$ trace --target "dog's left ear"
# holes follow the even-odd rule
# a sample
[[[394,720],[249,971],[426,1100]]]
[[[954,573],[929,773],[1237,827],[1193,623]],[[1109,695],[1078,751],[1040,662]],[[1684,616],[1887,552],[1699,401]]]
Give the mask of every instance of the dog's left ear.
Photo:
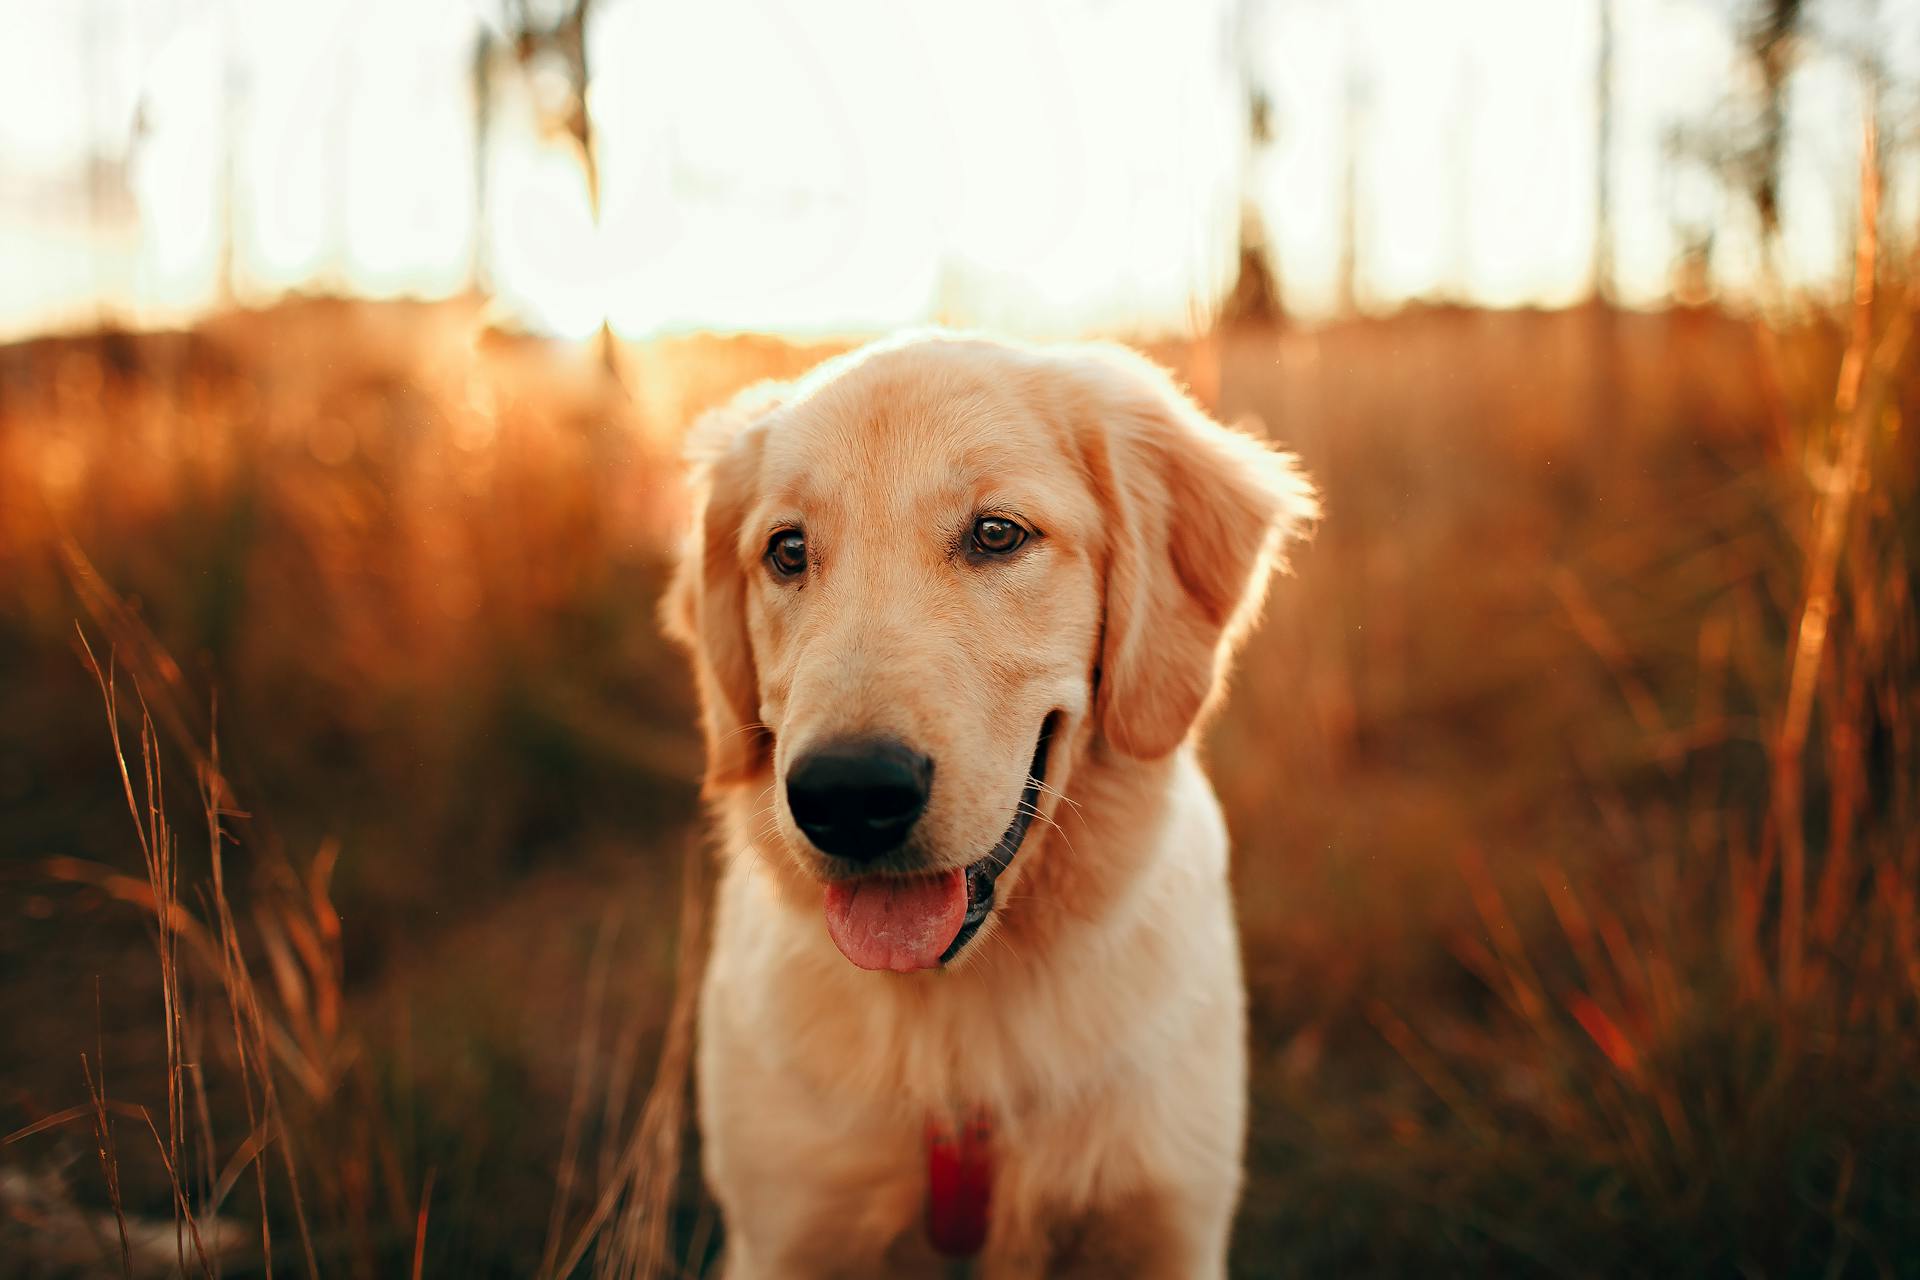
[[[1209,419],[1157,366],[1124,350],[1103,348],[1088,356],[1082,454],[1108,513],[1105,601],[1096,715],[1102,734],[1117,751],[1140,760],[1161,757],[1181,745],[1207,712],[1220,687],[1232,652],[1257,614],[1272,570],[1284,563],[1283,551],[1319,513],[1313,488],[1290,455]]]
[[[699,692],[707,758],[704,786],[707,793],[760,776],[771,765],[772,737],[759,719],[758,677],[746,621],[746,582],[739,550],[742,524],[758,472],[761,436],[758,424],[778,405],[782,387],[763,383],[702,418],[689,432],[688,449],[695,506],[692,527],[673,578],[661,602],[661,623],[666,634],[688,651]]]

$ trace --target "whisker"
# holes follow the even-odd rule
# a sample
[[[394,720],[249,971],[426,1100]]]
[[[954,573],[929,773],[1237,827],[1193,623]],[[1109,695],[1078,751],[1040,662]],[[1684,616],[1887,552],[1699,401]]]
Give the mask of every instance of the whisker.
[[[1070,852],[1077,856],[1077,851],[1070,837],[1060,823],[1048,816],[1041,814],[1036,807],[1028,805],[1023,801],[1017,808],[1015,812],[1026,812],[1031,818],[1047,825],[1059,834],[1061,839],[1065,842]]]
[[[1084,812],[1081,805],[1063,792],[1039,779],[1030,779],[1036,790],[1043,794],[1052,796],[1059,802],[1067,805],[1084,818]]]
[[[720,735],[719,741],[725,741],[742,734],[757,731],[763,731],[769,734],[773,732],[770,726],[761,721],[752,721],[737,726]]]

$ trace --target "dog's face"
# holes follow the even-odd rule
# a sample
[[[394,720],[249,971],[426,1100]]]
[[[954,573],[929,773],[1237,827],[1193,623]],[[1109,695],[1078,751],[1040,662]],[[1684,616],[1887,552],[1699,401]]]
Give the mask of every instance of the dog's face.
[[[1153,759],[1180,745],[1215,690],[1226,640],[1256,602],[1281,538],[1312,512],[1310,494],[1285,457],[1207,421],[1149,364],[1100,350],[1032,351],[973,341],[930,339],[855,354],[783,394],[757,392],[703,424],[696,436],[701,503],[695,540],[667,602],[668,625],[695,653],[708,739],[708,791],[758,797],[761,844],[791,893],[823,899],[827,932],[855,965],[904,971],[948,964],[967,951],[1031,860],[1074,855],[1043,839],[1075,764],[1090,751]]]

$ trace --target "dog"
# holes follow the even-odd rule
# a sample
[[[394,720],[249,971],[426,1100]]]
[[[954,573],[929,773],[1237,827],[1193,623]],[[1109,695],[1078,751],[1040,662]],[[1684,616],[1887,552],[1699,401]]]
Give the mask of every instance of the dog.
[[[661,607],[666,629],[691,655],[706,747],[705,795],[716,817],[723,865],[699,1007],[696,1070],[704,1172],[726,1222],[724,1274],[731,1279],[953,1275],[951,1257],[972,1257],[975,1276],[1222,1277],[1243,1173],[1247,1078],[1245,994],[1228,879],[1227,830],[1193,743],[1288,544],[1318,516],[1315,493],[1291,456],[1210,420],[1158,366],[1117,345],[1033,346],[935,332],[887,341],[829,361],[790,386],[753,388],[690,431],[693,529]]]

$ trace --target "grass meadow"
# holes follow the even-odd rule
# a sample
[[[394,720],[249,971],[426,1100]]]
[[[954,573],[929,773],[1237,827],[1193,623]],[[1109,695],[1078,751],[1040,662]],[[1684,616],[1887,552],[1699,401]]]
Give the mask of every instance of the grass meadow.
[[[11,1275],[699,1276],[721,1243],[700,1186],[685,1069],[705,881],[690,681],[653,623],[682,504],[676,442],[689,417],[751,381],[794,374],[835,348],[752,337],[669,338],[619,351],[617,381],[583,348],[491,333],[474,305],[295,300],[169,333],[97,332],[0,348],[0,1273]],[[1253,1008],[1254,1112],[1236,1275],[1920,1275],[1920,608],[1920,364],[1910,340],[1915,298],[1891,268],[1854,305],[1763,313],[1418,309],[1316,329],[1236,330],[1150,347],[1224,420],[1250,422],[1296,449],[1324,492],[1327,518],[1276,591],[1204,750],[1228,813]]]

